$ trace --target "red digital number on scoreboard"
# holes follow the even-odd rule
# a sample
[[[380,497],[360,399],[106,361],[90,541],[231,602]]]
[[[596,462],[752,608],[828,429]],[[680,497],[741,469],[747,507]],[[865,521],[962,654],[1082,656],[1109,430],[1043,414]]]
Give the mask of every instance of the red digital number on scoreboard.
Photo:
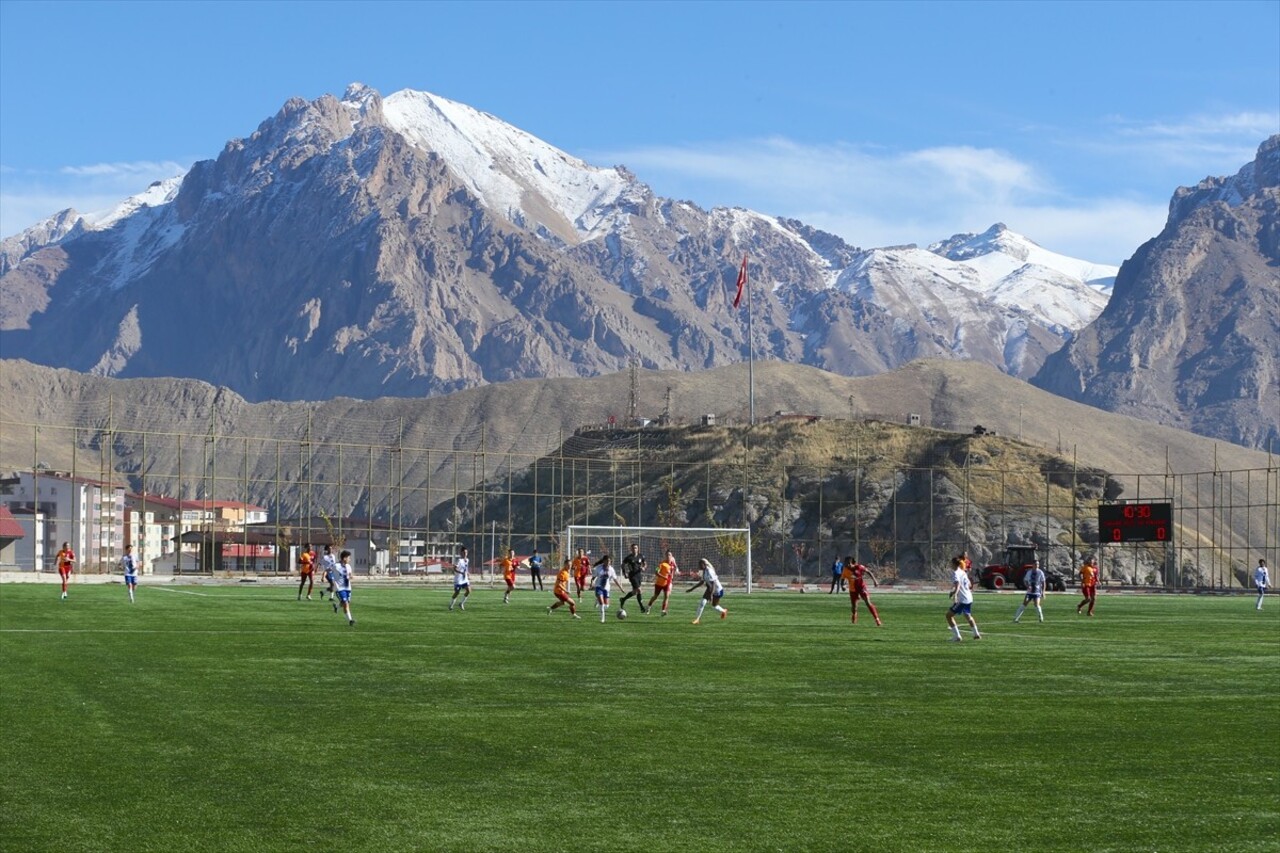
[[[1098,522],[1101,540],[1115,543],[1138,542],[1167,542],[1172,524],[1172,503],[1157,503],[1108,504],[1098,506]]]

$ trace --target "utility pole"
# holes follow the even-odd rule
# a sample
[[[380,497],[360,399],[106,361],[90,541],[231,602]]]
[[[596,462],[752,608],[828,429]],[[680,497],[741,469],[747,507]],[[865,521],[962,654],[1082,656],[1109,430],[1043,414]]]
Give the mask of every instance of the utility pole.
[[[638,358],[633,354],[630,361],[630,395],[628,413],[628,425],[633,427],[638,425]]]

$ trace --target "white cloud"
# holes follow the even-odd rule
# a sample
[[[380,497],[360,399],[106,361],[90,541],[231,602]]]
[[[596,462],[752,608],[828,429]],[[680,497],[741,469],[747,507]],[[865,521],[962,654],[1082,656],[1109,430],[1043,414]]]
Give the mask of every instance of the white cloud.
[[[1086,140],[1078,140],[1075,145],[1099,155],[1125,159],[1138,158],[1148,166],[1154,162],[1181,169],[1198,168],[1212,175],[1234,174],[1241,166],[1253,159],[1260,143],[1280,131],[1280,112],[1240,111],[1213,115],[1200,114],[1164,122],[1140,122],[1113,115],[1106,119],[1104,133]]]
[[[175,161],[139,161],[68,166],[46,171],[26,170],[8,166],[0,166],[0,236],[11,236],[56,213],[71,208],[83,213],[91,213],[112,208],[128,197],[144,191],[151,183],[184,173],[190,167]]]
[[[1164,226],[1167,196],[1157,201],[1117,197],[1075,198],[1064,192],[1048,174],[1009,153],[997,149],[951,146],[899,152],[849,145],[803,145],[787,139],[776,138],[704,147],[668,147],[611,152],[605,162],[624,162],[661,194],[689,198],[702,205],[745,206],[767,214],[789,216],[837,234],[857,246],[872,247],[913,242],[922,245],[962,232],[982,230],[999,221],[1052,250],[1100,263],[1118,264]]]
[[[180,164],[172,161],[155,162],[151,161],[100,163],[81,166],[65,166],[58,169],[59,174],[77,177],[120,177],[132,180],[139,176],[162,174],[168,177],[184,172],[186,168]]]

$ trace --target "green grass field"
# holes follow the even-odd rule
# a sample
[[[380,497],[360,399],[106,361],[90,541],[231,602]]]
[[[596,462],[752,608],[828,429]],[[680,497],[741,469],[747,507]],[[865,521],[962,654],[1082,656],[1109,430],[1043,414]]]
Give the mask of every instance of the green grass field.
[[[0,766],[0,850],[191,850],[1280,850],[1280,600],[1256,612],[1251,598],[1101,596],[1096,618],[1076,617],[1074,594],[1050,596],[1044,624],[1010,624],[1017,594],[980,595],[974,609],[985,639],[949,644],[942,594],[876,595],[886,626],[850,625],[843,595],[729,594],[730,618],[689,625],[697,596],[677,593],[668,619],[634,613],[627,622],[545,614],[551,595],[520,590],[509,607],[496,592],[478,590],[466,612],[446,612],[446,591],[359,588],[353,600],[355,629],[319,601],[297,603],[291,589],[255,586],[143,587],[131,607],[122,586],[76,586],[65,603],[52,585],[0,586],[0,678],[4,735]]]

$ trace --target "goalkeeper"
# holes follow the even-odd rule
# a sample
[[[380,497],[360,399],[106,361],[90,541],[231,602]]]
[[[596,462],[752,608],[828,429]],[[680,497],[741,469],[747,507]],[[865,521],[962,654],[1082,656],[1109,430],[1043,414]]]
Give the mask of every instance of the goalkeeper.
[[[644,603],[642,587],[646,562],[644,557],[639,552],[639,544],[633,543],[630,547],[630,552],[622,560],[622,568],[624,577],[630,582],[631,590],[620,600],[620,609],[625,609],[626,602],[634,596],[643,613],[647,615],[649,610]]]

